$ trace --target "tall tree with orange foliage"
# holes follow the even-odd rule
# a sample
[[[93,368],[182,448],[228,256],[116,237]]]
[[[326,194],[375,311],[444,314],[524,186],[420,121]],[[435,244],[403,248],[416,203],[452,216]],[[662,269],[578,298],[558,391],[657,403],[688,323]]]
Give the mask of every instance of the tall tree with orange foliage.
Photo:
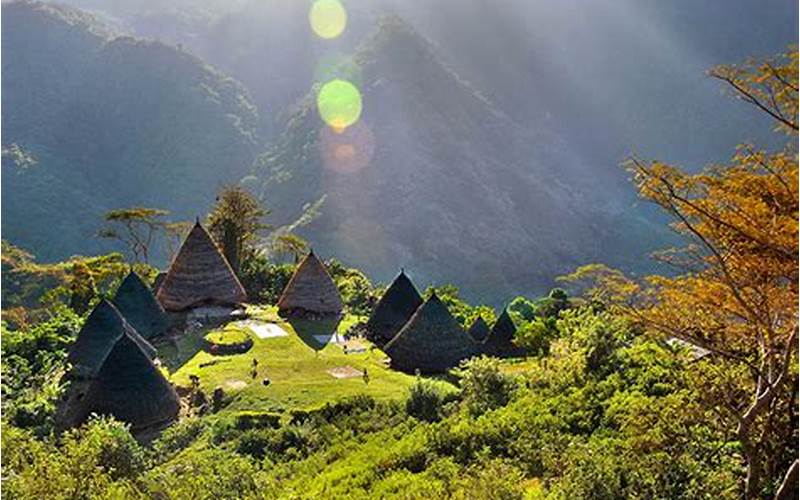
[[[749,401],[732,407],[738,422],[736,431],[747,467],[744,498],[758,498],[775,490],[770,441],[776,439],[796,444],[796,436],[772,436],[780,412],[789,412],[786,402],[794,401],[797,389],[798,279],[798,160],[796,146],[798,127],[798,54],[796,49],[775,58],[713,69],[710,75],[725,82],[734,95],[775,119],[777,132],[789,134],[790,140],[784,149],[773,153],[742,145],[730,165],[714,167],[694,176],[663,163],[632,160],[629,165],[641,196],[659,205],[675,219],[674,227],[692,241],[688,247],[662,255],[666,260],[684,272],[676,278],[652,277],[632,315],[650,328],[706,348],[723,359],[745,365],[753,378]],[[787,477],[797,481],[797,457]]]
[[[652,332],[677,338],[711,351],[715,363],[724,363],[729,374],[738,369],[745,373],[744,392],[734,391],[728,401],[719,401],[734,424],[747,472],[744,487],[744,498],[797,497],[797,383],[798,279],[798,51],[794,48],[780,56],[760,61],[751,60],[740,66],[720,66],[710,71],[711,76],[724,82],[733,95],[770,116],[776,124],[776,132],[790,136],[785,148],[772,153],[749,145],[741,145],[729,165],[715,166],[695,175],[661,162],[632,159],[628,165],[641,197],[658,205],[674,219],[673,227],[689,241],[686,247],[661,253],[658,257],[679,270],[676,277],[652,276],[638,283],[626,279],[620,273],[598,265],[584,267],[567,279],[577,280],[591,275],[599,282],[603,297]]]

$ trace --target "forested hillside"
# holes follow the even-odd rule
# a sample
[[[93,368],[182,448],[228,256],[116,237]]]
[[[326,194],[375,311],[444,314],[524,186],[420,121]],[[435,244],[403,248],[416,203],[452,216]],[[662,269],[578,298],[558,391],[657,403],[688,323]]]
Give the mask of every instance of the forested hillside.
[[[73,9],[37,3],[3,4],[3,188],[4,238],[34,250],[44,261],[79,253],[94,253],[103,246],[94,236],[107,209],[138,205],[163,207],[171,210],[176,218],[188,219],[205,212],[220,184],[236,181],[249,170],[257,145],[257,112],[244,87],[185,52],[159,43],[112,36],[104,26],[91,17]]]
[[[564,272],[582,262],[596,260],[610,248],[618,249],[611,258],[620,266],[639,259],[659,237],[659,230],[643,218],[623,215],[632,194],[618,187],[613,178],[585,176],[590,167],[571,155],[563,141],[547,130],[524,130],[443,63],[429,42],[398,17],[386,18],[350,61],[344,61],[331,75],[353,81],[362,89],[363,111],[361,121],[341,134],[329,131],[319,117],[313,93],[307,96],[278,143],[257,161],[255,174],[264,182],[263,197],[274,210],[275,219],[294,219],[306,203],[322,199],[319,218],[300,231],[317,245],[360,265],[370,274],[386,281],[399,265],[414,266],[423,279],[436,280],[456,276],[466,263],[472,272],[454,280],[471,294],[498,295],[511,290],[546,288],[551,271]]]
[[[310,205],[319,216],[308,226],[294,229],[320,249],[366,271],[374,280],[387,281],[401,265],[414,265],[425,282],[445,279],[461,286],[467,296],[499,303],[513,293],[547,291],[554,277],[584,263],[600,260],[639,274],[656,268],[645,256],[671,239],[651,207],[637,201],[619,164],[630,155],[657,156],[698,169],[706,162],[723,161],[741,140],[769,143],[763,119],[743,107],[728,106],[718,86],[703,74],[713,64],[781,50],[792,26],[779,12],[797,10],[789,1],[773,0],[767,10],[739,0],[726,9],[710,4],[642,2],[600,3],[587,7],[568,0],[553,8],[524,1],[447,0],[424,6],[412,2],[347,0],[347,26],[337,38],[321,39],[309,28],[310,1],[181,2],[69,0],[97,17],[73,9],[26,2],[4,4],[5,77],[3,84],[4,205],[9,216],[4,237],[46,260],[112,249],[95,237],[105,210],[142,204],[172,211],[172,220],[189,220],[207,208],[220,184],[240,182],[260,194],[275,226],[290,224]],[[363,120],[343,137],[323,131],[314,100],[321,85],[336,76],[353,80],[363,97]],[[328,169],[334,149],[361,165],[357,172]],[[153,262],[164,267],[167,254],[159,244]],[[342,140],[361,142],[352,151]]]

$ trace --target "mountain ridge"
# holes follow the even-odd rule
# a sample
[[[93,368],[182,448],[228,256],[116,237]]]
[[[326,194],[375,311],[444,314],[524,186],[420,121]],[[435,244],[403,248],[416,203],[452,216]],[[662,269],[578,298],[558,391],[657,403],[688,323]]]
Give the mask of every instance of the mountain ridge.
[[[326,164],[325,140],[329,134],[314,109],[313,93],[305,97],[277,144],[256,161],[256,173],[265,181],[262,196],[277,218],[291,219],[304,205],[325,196],[320,216],[299,232],[323,250],[386,281],[401,266],[414,267],[424,282],[453,281],[469,294],[504,295],[514,290],[541,291],[551,285],[555,268],[564,273],[599,252],[580,251],[593,243],[581,233],[598,238],[598,222],[612,217],[602,211],[617,205],[590,191],[591,183],[581,178],[581,168],[553,164],[554,159],[565,160],[556,138],[544,132],[522,129],[436,56],[435,47],[398,17],[384,18],[379,28],[353,56],[356,69],[346,65],[340,77],[349,77],[360,84],[365,108],[360,121],[353,129],[365,128],[374,140],[373,155],[368,164],[354,173],[337,171]],[[573,208],[578,198],[597,202],[590,214]],[[470,276],[465,276],[464,265],[470,266]],[[547,151],[537,151],[530,141]]]
[[[189,219],[206,211],[220,185],[238,181],[248,170],[260,141],[257,131],[257,112],[244,87],[194,56],[158,42],[140,40],[105,29],[96,18],[73,8],[34,2],[3,3],[3,149],[16,145],[38,161],[24,170],[3,154],[3,209],[5,216],[4,238],[34,251],[42,260],[60,259],[77,253],[95,253],[111,249],[109,244],[94,237],[105,211],[123,206],[143,205],[169,209],[175,218]]]

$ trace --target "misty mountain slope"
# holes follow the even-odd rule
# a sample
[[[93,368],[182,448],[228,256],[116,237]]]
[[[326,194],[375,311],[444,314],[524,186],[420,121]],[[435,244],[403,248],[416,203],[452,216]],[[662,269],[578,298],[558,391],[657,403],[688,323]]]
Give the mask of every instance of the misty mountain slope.
[[[341,0],[348,13],[347,30],[335,40],[318,40],[308,27],[308,10],[313,0],[211,0],[164,2],[149,0],[65,0],[71,3],[97,9],[138,35],[178,43],[246,84],[258,105],[268,138],[279,132],[286,107],[309,90],[311,78],[337,54],[349,54],[373,26],[377,15],[397,13],[433,42],[458,72],[486,93],[499,108],[523,124],[537,124],[565,137],[572,152],[598,167],[613,170],[622,158],[634,151],[646,157],[657,157],[690,166],[725,160],[740,141],[769,141],[762,118],[745,107],[735,107],[719,91],[719,86],[703,74],[711,66],[779,52],[796,40],[797,3],[790,0],[699,2],[691,0],[619,0],[539,2],[528,0],[437,0],[429,3],[403,0]]]
[[[347,25],[340,37],[327,40],[320,39],[309,27],[309,11],[315,0],[255,0],[234,2],[204,1],[154,2],[150,0],[124,0],[105,3],[97,0],[67,0],[70,4],[89,9],[107,18],[114,24],[139,37],[151,38],[182,47],[242,82],[246,86],[260,111],[262,131],[268,139],[276,137],[282,129],[287,109],[311,89],[311,82],[337,61],[352,52],[363,38],[372,31],[378,15],[386,12],[384,5],[373,1],[347,3]]]
[[[359,83],[364,99],[362,120],[340,135],[330,131],[319,119],[312,95],[305,99],[278,143],[257,162],[257,174],[265,181],[264,196],[266,204],[275,210],[275,219],[291,220],[304,204],[324,197],[320,216],[301,232],[325,253],[358,265],[377,278],[386,280],[401,266],[412,267],[424,284],[434,280],[453,281],[475,296],[497,297],[512,290],[542,291],[556,273],[601,257],[618,263],[643,253],[640,243],[621,239],[610,229],[629,199],[610,184],[586,175],[587,166],[574,164],[558,138],[544,131],[530,131],[520,127],[440,61],[429,43],[398,18],[389,18],[354,57],[356,70],[348,69],[346,76]],[[371,156],[364,166],[335,158],[339,147],[352,156]],[[629,235],[647,224],[637,220],[625,228]],[[608,239],[621,254],[609,257]]]
[[[2,207],[4,216],[3,238],[30,249],[43,259],[57,259],[77,253],[91,253],[107,247],[95,237],[104,210],[141,204],[173,210],[175,217],[191,218],[206,211],[220,185],[237,181],[249,169],[256,147],[257,114],[244,87],[187,54],[162,44],[125,37],[114,38],[99,22],[75,9],[30,2],[2,4],[3,75],[2,90],[4,150],[14,144],[31,155],[37,163],[20,168],[7,154],[3,159]]]
[[[745,140],[773,144],[769,122],[746,106],[738,106],[720,91],[719,83],[705,75],[715,65],[778,53],[797,40],[797,2],[786,0],[709,2],[644,0],[618,0],[541,2],[521,0],[442,0],[426,3],[424,8],[402,0],[385,0],[426,36],[433,38],[460,74],[487,93],[500,108],[521,122],[539,124],[564,136],[574,152],[610,169],[630,152],[676,162],[692,167],[727,159],[736,145]]]

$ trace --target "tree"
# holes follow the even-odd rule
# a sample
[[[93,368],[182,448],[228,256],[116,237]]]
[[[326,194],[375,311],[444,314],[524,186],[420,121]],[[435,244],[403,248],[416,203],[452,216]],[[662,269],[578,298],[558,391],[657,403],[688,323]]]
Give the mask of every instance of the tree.
[[[119,240],[128,246],[134,261],[148,263],[151,248],[155,235],[166,226],[163,217],[170,213],[165,210],[145,207],[134,207],[111,210],[105,214],[104,219],[109,225],[101,229],[98,233],[99,237]]]
[[[81,262],[73,265],[70,287],[69,307],[79,315],[83,315],[89,310],[91,303],[97,295],[97,289],[90,269],[85,263]]]
[[[556,318],[559,316],[560,312],[570,307],[570,304],[568,294],[562,288],[555,288],[550,291],[547,297],[540,299],[536,301],[536,316],[543,318]]]
[[[513,376],[505,374],[500,370],[500,361],[496,358],[481,356],[463,361],[459,368],[461,390],[463,401],[469,413],[474,416],[478,416],[488,411],[505,406],[511,401],[519,386],[518,382]]]
[[[518,316],[521,321],[532,321],[535,317],[536,305],[525,297],[519,295],[510,302],[507,308],[510,312]]]
[[[242,263],[257,254],[257,243],[259,233],[268,227],[260,221],[270,212],[260,207],[258,200],[244,188],[235,185],[224,187],[217,196],[215,205],[208,218],[208,228],[212,235],[220,246],[224,254],[234,271],[238,274]]]
[[[308,248],[309,246],[306,240],[290,232],[286,232],[275,236],[272,245],[272,253],[279,256],[288,256],[292,257],[294,263],[299,262],[300,258],[308,252]]]
[[[724,82],[737,98],[749,103],[775,120],[777,130],[793,137],[784,149],[773,153],[742,145],[729,165],[712,167],[698,174],[690,174],[663,163],[632,159],[628,165],[641,197],[658,205],[674,219],[673,227],[689,241],[687,247],[664,252],[658,257],[679,271],[676,277],[651,276],[642,283],[632,282],[607,269],[596,269],[616,307],[653,332],[685,340],[708,350],[732,372],[741,367],[748,375],[744,389],[750,400],[744,401],[735,393],[721,404],[734,423],[747,471],[744,492],[745,499],[769,496],[776,490],[787,470],[795,470],[797,420],[796,393],[798,316],[798,161],[796,152],[798,88],[798,55],[796,49],[777,57],[736,66],[721,66],[710,71],[712,76]]]

